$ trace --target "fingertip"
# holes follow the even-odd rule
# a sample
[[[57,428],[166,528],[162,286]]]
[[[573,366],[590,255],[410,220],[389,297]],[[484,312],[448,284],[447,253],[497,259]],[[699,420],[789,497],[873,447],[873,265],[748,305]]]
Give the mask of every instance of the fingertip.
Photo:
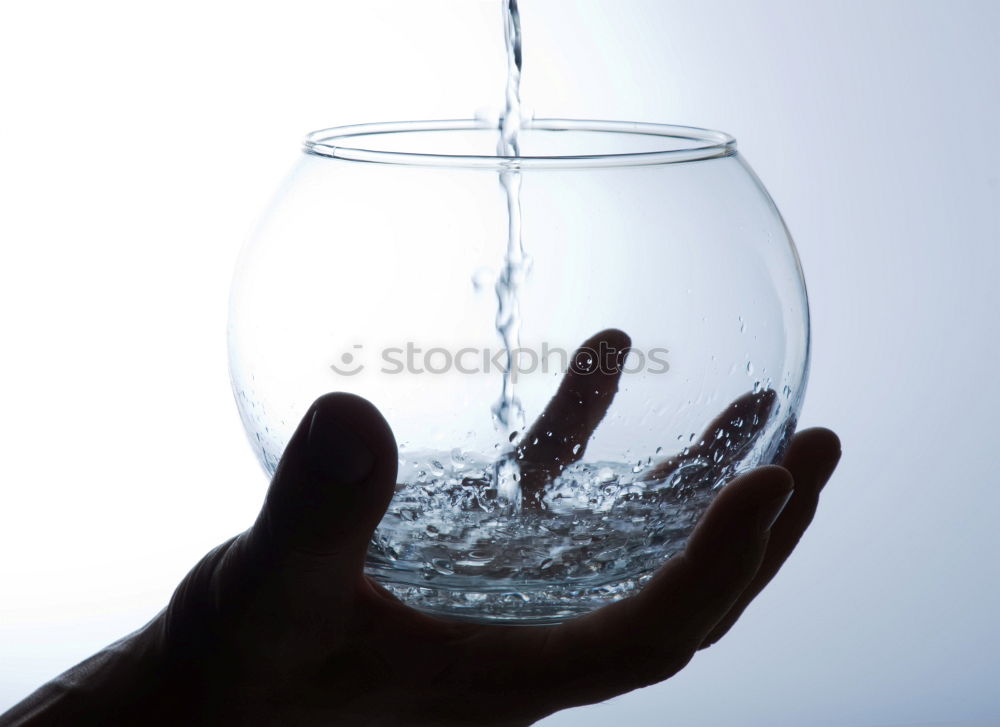
[[[352,491],[376,502],[371,505],[380,510],[379,517],[383,514],[394,489],[398,457],[397,445],[389,424],[375,405],[363,397],[347,392],[331,392],[316,399],[309,410],[310,424],[305,444],[306,460],[318,487],[339,488],[346,494]],[[379,507],[377,503],[383,500],[385,504]]]
[[[334,418],[350,424],[359,436],[363,438],[372,450],[378,452],[387,449],[395,450],[396,446],[390,426],[376,406],[365,398],[349,392],[330,392],[317,398],[310,407],[306,417],[313,416],[321,413],[323,417]]]
[[[575,353],[572,360],[569,373],[580,375],[600,374],[616,379],[621,374],[624,362],[631,348],[631,339],[622,329],[608,328],[595,334],[582,343]]]
[[[735,484],[737,480],[753,480],[756,487],[763,488],[790,489],[793,485],[793,481],[791,473],[784,466],[773,464],[761,465],[735,479],[731,484]]]
[[[744,510],[753,507],[757,503],[774,500],[788,495],[794,490],[794,480],[792,475],[785,467],[777,465],[762,465],[738,476],[723,488],[711,508],[728,508]]]
[[[595,334],[584,343],[581,347],[587,347],[604,342],[612,346],[619,348],[627,348],[631,346],[631,339],[629,335],[620,329],[614,328],[607,328]]]
[[[284,543],[314,552],[336,550],[344,544],[366,543],[388,506],[394,492],[398,455],[391,429],[376,407],[364,398],[345,392],[334,392],[319,397],[309,408],[287,446],[271,484],[261,515],[261,522]]]
[[[813,427],[801,431],[796,434],[794,441],[799,442],[800,446],[807,447],[814,452],[827,454],[831,458],[840,458],[842,451],[842,444],[838,435],[833,431],[824,427]]]
[[[817,427],[801,431],[795,435],[781,464],[791,471],[797,483],[804,485],[811,485],[818,490],[824,486],[836,468],[842,456],[842,446],[838,435],[829,429]]]

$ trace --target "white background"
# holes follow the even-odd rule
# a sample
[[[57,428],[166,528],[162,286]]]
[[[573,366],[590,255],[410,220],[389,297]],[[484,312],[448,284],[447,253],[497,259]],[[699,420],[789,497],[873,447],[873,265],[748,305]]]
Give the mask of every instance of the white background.
[[[669,682],[601,705],[554,716],[547,725],[877,725],[943,722],[1000,724],[1000,568],[997,563],[1000,480],[997,464],[1000,230],[1000,3],[992,1],[680,2],[522,0],[525,46],[525,101],[540,114],[689,123],[731,131],[776,199],[798,241],[814,311],[814,365],[802,423],[830,425],[841,433],[846,454],[813,526],[791,562],[730,636]],[[0,17],[0,310],[2,314],[0,454],[0,712],[39,684],[152,616],[201,553],[251,522],[266,485],[241,431],[227,381],[225,342],[227,288],[237,250],[297,153],[303,132],[337,123],[466,115],[499,104],[503,66],[498,3],[488,0],[149,3],[53,0],[4,4]]]

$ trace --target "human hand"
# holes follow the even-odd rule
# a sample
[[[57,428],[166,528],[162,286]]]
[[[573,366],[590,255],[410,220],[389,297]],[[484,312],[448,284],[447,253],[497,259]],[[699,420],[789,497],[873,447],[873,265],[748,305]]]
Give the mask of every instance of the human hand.
[[[780,568],[813,516],[819,493],[839,459],[839,443],[832,432],[816,428],[796,435],[780,466],[762,467],[736,478],[720,492],[681,553],[668,561],[639,595],[555,626],[482,625],[438,619],[407,608],[362,573],[369,539],[393,497],[398,452],[389,426],[370,403],[349,394],[329,394],[314,403],[289,442],[258,519],[250,529],[213,550],[186,576],[166,609],[146,627],[54,681],[0,719],[0,724],[438,725],[527,725],[560,709],[596,702],[667,678],[683,667],[699,649],[717,641]],[[587,424],[572,439],[593,431],[610,399],[595,397]],[[660,474],[669,473],[671,459],[664,461]]]

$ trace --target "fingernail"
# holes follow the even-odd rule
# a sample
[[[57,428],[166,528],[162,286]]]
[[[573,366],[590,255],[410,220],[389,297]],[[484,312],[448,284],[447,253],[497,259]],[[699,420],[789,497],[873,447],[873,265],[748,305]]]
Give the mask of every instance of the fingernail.
[[[786,492],[779,496],[768,501],[759,508],[758,513],[758,529],[761,534],[768,532],[780,516],[791,497],[793,493],[792,488]]]
[[[321,407],[315,410],[310,424],[307,441],[306,467],[314,476],[345,485],[353,485],[365,480],[370,474],[374,466],[375,458],[369,447],[350,425],[339,419],[333,412]]]

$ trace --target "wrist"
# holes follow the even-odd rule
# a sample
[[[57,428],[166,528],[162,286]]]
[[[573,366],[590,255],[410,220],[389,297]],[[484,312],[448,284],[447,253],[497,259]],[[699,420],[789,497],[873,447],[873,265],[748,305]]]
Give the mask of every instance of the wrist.
[[[39,727],[46,725],[130,724],[127,716],[144,710],[140,705],[159,700],[164,677],[170,672],[159,635],[161,615],[138,631],[114,643],[45,684],[0,717],[1,727]]]

